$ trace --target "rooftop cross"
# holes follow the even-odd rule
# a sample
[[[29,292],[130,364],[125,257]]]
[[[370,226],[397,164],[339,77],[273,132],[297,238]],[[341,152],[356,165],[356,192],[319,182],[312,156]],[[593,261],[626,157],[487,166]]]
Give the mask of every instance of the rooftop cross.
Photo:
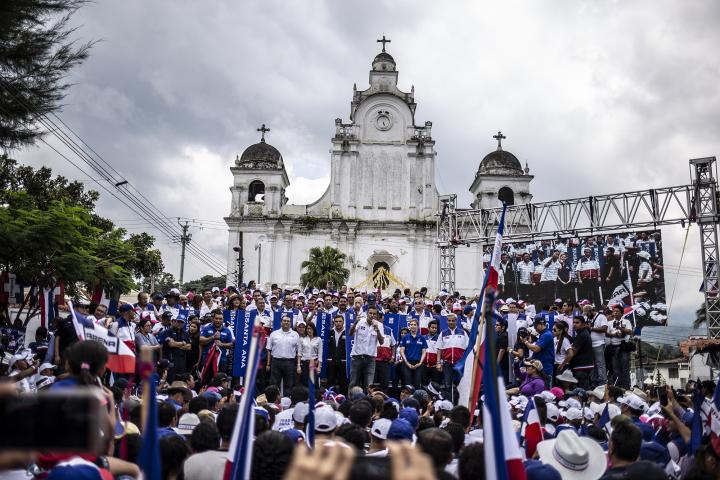
[[[268,127],[267,129],[265,124],[261,124],[263,125],[261,127],[257,129],[257,131],[262,132],[261,142],[265,142],[265,133],[271,131]]]
[[[378,39],[377,41],[378,43],[382,43],[382,52],[384,52],[386,51],[385,46],[386,43],[391,43],[391,40],[385,38],[385,37],[384,33],[382,39]]]
[[[507,137],[500,132],[502,131],[498,131],[497,135],[495,135],[492,137],[498,141],[498,145],[497,149],[500,150],[502,150],[501,141]]]

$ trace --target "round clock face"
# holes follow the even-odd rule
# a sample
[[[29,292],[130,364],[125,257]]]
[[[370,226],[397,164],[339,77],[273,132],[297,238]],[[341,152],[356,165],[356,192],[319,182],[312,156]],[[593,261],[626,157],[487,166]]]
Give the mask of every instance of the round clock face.
[[[376,125],[379,130],[384,130],[382,131],[389,130],[392,126],[392,121],[388,115],[384,114],[377,116],[376,123]]]

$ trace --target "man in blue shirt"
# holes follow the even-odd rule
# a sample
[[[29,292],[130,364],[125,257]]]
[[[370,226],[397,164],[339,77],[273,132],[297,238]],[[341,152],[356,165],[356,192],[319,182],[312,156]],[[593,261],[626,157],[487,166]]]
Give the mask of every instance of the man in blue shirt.
[[[533,325],[539,336],[536,342],[532,344],[527,338],[522,341],[528,349],[533,352],[532,358],[540,361],[543,365],[543,371],[548,373],[546,383],[548,387],[552,387],[552,375],[554,363],[554,338],[547,326],[547,322],[544,317],[536,316]]]
[[[409,333],[403,336],[399,344],[401,358],[403,362],[402,375],[404,384],[408,385],[412,385],[416,388],[422,386],[423,363],[425,359],[427,347],[427,340],[418,331],[418,321],[415,319],[408,319]]]
[[[232,331],[223,325],[223,315],[222,310],[217,309],[213,311],[213,318],[212,322],[202,327],[200,334],[200,343],[202,347],[202,356],[200,364],[204,365],[208,352],[213,345],[219,347],[220,351],[220,358],[218,368],[218,372],[225,372],[227,369],[228,350],[234,347],[234,336]]]

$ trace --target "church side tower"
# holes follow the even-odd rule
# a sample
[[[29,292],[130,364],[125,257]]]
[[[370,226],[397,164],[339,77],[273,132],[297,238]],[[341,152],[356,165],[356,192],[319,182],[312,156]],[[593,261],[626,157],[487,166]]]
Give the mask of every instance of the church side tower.
[[[473,196],[472,207],[478,209],[488,209],[500,207],[503,201],[509,205],[522,205],[530,203],[532,196],[530,192],[530,183],[534,177],[530,174],[526,163],[524,170],[520,162],[514,154],[502,148],[502,142],[506,137],[499,131],[493,138],[497,140],[498,144],[497,149],[484,157],[480,164],[474,180],[469,189]]]
[[[235,165],[230,168],[234,178],[233,185],[230,189],[232,194],[231,217],[241,217],[264,216],[275,217],[280,216],[282,207],[287,201],[285,191],[289,183],[282,156],[277,149],[265,141],[265,134],[271,130],[263,125],[257,130],[262,133],[260,142],[250,146],[235,160]]]

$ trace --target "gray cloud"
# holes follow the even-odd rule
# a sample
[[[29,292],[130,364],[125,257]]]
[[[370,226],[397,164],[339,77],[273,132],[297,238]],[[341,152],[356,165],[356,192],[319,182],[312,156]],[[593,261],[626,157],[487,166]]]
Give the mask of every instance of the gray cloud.
[[[720,66],[715,50],[720,41],[716,25],[720,4],[711,0],[693,2],[651,1],[630,2],[548,1],[531,2],[364,2],[362,6],[341,2],[160,2],[105,2],[87,5],[75,18],[84,39],[102,39],[85,64],[73,72],[72,87],[62,117],[167,214],[219,221],[229,210],[230,165],[236,154],[258,140],[256,127],[265,122],[273,129],[267,139],[282,152],[296,186],[289,191],[298,202],[309,201],[321,195],[329,161],[329,141],[336,116],[347,120],[353,83],[364,89],[371,60],[379,49],[374,40],[384,33],[393,40],[388,48],[398,63],[401,89],[416,85],[417,121],[432,120],[437,143],[438,189],[443,193],[458,192],[463,205],[470,202],[469,181],[482,157],[494,147],[493,133],[500,129],[509,137],[504,144],[523,161],[527,160],[534,176],[533,192],[537,201],[688,183],[687,158],[717,154],[720,95],[716,87]],[[700,277],[682,277],[674,300],[683,318],[702,300],[696,291]],[[30,164],[45,164],[76,178],[79,174],[47,149],[32,149],[17,156]],[[207,228],[194,234],[197,242],[223,259],[227,240],[224,232]],[[678,227],[665,229],[668,263],[677,265],[684,235]],[[102,213],[120,220],[132,216],[106,194],[101,202]],[[693,231],[684,264],[699,271],[698,238]],[[162,245],[168,267],[177,272],[177,247]],[[206,272],[200,264],[188,266],[190,278]]]

